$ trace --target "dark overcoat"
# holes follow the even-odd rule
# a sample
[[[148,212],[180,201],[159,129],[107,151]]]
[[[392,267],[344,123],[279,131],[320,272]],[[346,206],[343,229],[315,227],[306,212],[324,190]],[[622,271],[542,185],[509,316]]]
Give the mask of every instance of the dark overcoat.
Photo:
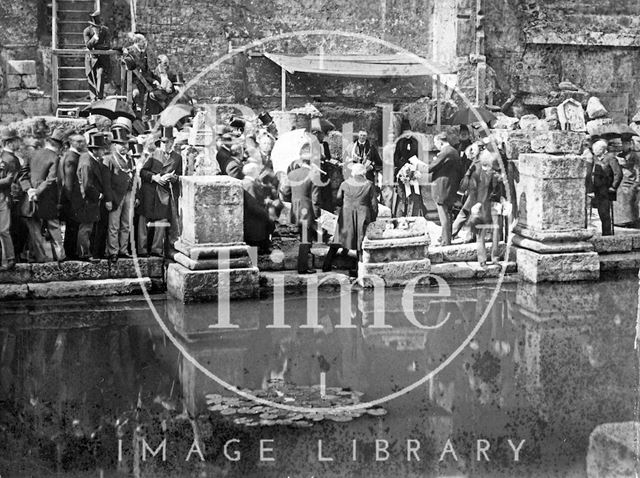
[[[433,186],[432,193],[434,201],[438,204],[452,205],[455,201],[458,188],[463,175],[463,170],[458,151],[450,145],[446,144],[436,157],[430,166],[428,172],[432,174]]]
[[[168,155],[157,150],[156,154],[148,157],[143,166],[140,172],[141,181],[140,198],[140,212],[146,219],[154,221],[164,219],[171,220],[171,206],[177,207],[177,202],[179,195],[179,182],[171,183],[164,187],[152,181],[153,175],[157,174],[161,175],[172,172],[178,176],[182,175],[182,158],[177,152],[173,151]]]
[[[37,190],[37,209],[36,214],[40,219],[47,220],[57,219],[58,215],[58,209],[57,207],[59,196],[58,178],[59,154],[47,148],[43,148],[35,151],[32,156],[30,162],[30,178],[31,186]]]

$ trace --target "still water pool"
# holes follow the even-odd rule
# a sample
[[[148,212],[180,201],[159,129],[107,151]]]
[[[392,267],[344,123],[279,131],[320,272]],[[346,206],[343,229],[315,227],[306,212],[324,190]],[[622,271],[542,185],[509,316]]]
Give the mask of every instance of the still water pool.
[[[638,362],[634,348],[638,295],[638,277],[629,275],[595,283],[539,285],[520,283],[504,284],[493,302],[494,283],[455,286],[448,297],[403,295],[403,290],[386,290],[383,305],[369,292],[353,292],[346,297],[338,292],[320,292],[316,306],[305,296],[286,296],[284,303],[272,299],[232,303],[228,315],[235,328],[210,329],[206,334],[196,333],[219,321],[220,312],[214,304],[184,305],[158,296],[153,300],[161,318],[177,339],[172,344],[140,297],[94,301],[63,300],[0,304],[0,477],[198,476],[287,477],[380,476],[585,477],[590,432],[599,424],[634,420],[637,407]],[[297,419],[314,423],[309,428],[278,423],[251,427],[233,422],[239,414],[224,415],[207,410],[207,394],[234,396],[202,373],[180,350],[222,380],[263,397],[283,398],[289,387],[314,391],[326,384],[325,401],[315,400],[317,407],[346,390],[366,401],[377,400],[413,385],[446,362],[447,366],[412,390],[382,404],[387,415],[351,417],[346,421]],[[431,328],[419,328],[405,314],[407,299],[412,298],[416,321]],[[451,356],[477,326],[477,333],[452,360]],[[374,327],[376,314],[383,312],[386,328]],[[318,327],[308,327],[310,317],[317,317]],[[287,404],[301,405],[293,397]]]

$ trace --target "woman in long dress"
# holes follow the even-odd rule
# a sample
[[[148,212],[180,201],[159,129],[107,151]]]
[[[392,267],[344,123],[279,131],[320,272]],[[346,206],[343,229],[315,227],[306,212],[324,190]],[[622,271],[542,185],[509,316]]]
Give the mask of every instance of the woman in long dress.
[[[333,244],[331,244],[323,265],[323,272],[330,272],[333,259],[338,249],[342,248],[342,254],[346,256],[350,250],[356,250],[359,261],[361,257],[362,245],[367,226],[376,219],[378,211],[378,205],[375,188],[372,182],[366,179],[366,167],[359,163],[354,163],[351,172],[351,177],[341,183],[337,196],[338,204],[342,204],[338,216],[336,231]]]

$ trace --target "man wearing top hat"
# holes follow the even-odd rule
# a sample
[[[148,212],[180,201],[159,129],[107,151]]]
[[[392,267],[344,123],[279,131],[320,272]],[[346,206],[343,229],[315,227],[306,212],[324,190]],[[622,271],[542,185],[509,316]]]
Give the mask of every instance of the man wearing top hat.
[[[85,66],[91,99],[93,101],[104,98],[104,86],[109,59],[107,55],[89,55],[86,61]],[[100,12],[96,10],[90,16],[89,25],[83,30],[83,35],[85,46],[90,50],[108,50],[110,47],[110,38],[109,29],[101,23]]]
[[[128,251],[131,207],[131,194],[135,169],[132,159],[128,156],[129,142],[129,136],[124,128],[117,128],[112,130],[113,135],[111,152],[103,158],[103,164],[108,168],[110,176],[111,196],[113,207],[109,215],[108,222],[107,255],[111,261],[115,261],[119,257],[130,258]]]
[[[36,205],[31,216],[26,219],[29,235],[29,248],[35,262],[63,261],[65,257],[57,205],[59,196],[59,189],[57,179],[60,152],[65,138],[64,132],[57,128],[45,141],[45,147],[34,151],[30,163],[30,181],[31,187],[27,192],[27,201]]]
[[[138,256],[146,253],[147,232],[146,221],[157,221],[151,248],[151,254],[157,256],[163,255],[165,234],[162,227],[169,227],[169,240],[171,244],[177,240],[178,234],[178,225],[177,208],[179,193],[179,177],[182,173],[182,159],[179,153],[173,151],[174,138],[173,133],[173,127],[162,127],[161,146],[154,154],[149,156],[141,168],[140,175],[142,184],[141,189],[141,210],[138,235]]]
[[[0,271],[6,271],[14,268],[16,261],[14,246],[11,231],[12,221],[13,199],[12,188],[13,190],[15,180],[20,170],[20,163],[15,154],[20,145],[20,138],[15,130],[10,129],[2,131],[1,139],[3,143],[3,149],[0,155],[0,244],[2,255],[0,258]]]
[[[78,224],[77,249],[77,255],[80,260],[88,260],[93,262],[100,259],[93,254],[96,248],[92,248],[91,240],[94,224],[100,220],[100,202],[104,197],[106,211],[111,211],[112,207],[110,195],[110,188],[108,182],[108,176],[103,175],[101,165],[101,157],[107,147],[105,135],[101,133],[91,134],[88,150],[83,152],[78,160],[77,173],[77,181],[72,191],[72,213],[75,220]]]
[[[81,154],[86,151],[87,140],[81,135],[72,135],[69,139],[70,146],[60,161],[58,171],[58,182],[60,195],[58,202],[58,207],[61,218],[65,223],[64,246],[66,259],[77,259],[77,248],[78,224],[74,217],[72,203],[73,205],[73,191],[78,188],[78,181],[77,172],[78,162]]]

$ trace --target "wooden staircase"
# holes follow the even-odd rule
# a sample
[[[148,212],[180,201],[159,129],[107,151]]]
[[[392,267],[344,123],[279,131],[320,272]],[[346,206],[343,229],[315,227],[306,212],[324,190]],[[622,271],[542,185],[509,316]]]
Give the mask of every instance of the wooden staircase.
[[[54,108],[80,106],[88,105],[90,101],[88,85],[85,73],[85,47],[83,37],[83,30],[88,24],[89,15],[99,7],[99,3],[95,0],[52,0],[52,47],[53,51],[52,60],[53,87],[52,96]]]

